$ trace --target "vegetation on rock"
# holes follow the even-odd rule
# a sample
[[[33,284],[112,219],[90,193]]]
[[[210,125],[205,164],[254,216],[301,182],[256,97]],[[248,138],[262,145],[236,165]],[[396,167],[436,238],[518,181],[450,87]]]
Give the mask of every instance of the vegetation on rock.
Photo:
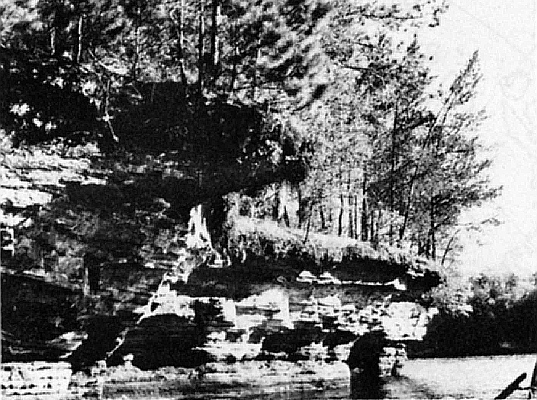
[[[497,195],[497,189],[489,187],[484,173],[490,164],[472,132],[483,116],[466,110],[465,105],[472,99],[479,77],[477,53],[445,92],[437,89],[414,32],[436,26],[446,5],[439,1],[414,1],[410,7],[343,0],[333,4],[321,1],[257,2],[206,0],[202,2],[157,0],[148,3],[87,0],[80,2],[2,2],[2,125],[16,142],[37,145],[62,136],[73,144],[96,139],[101,149],[100,171],[120,197],[130,197],[133,188],[143,190],[162,178],[161,188],[149,195],[185,205],[213,200],[232,191],[257,190],[273,182],[292,181],[299,204],[297,226],[307,231],[329,232],[365,241],[395,245],[433,259],[446,260],[461,211]],[[164,170],[168,177],[157,177]]]
[[[191,208],[202,203],[215,249],[235,263],[253,268],[265,260],[275,267],[258,274],[259,280],[292,277],[303,268],[314,270],[348,262],[350,270],[391,267],[402,274],[447,263],[454,256],[462,212],[497,196],[500,189],[490,186],[486,174],[491,162],[474,132],[486,115],[470,109],[480,78],[478,53],[474,54],[446,90],[437,85],[430,69],[430,57],[421,50],[417,31],[436,27],[447,5],[441,0],[415,0],[407,4],[346,0],[329,1],[319,0],[252,1],[236,0],[64,0],[16,1],[0,0],[0,173],[0,202],[4,213],[17,214],[17,249],[13,265],[22,270],[45,265],[45,258],[56,258],[57,274],[71,283],[84,281],[82,263],[99,265],[117,260],[134,264],[148,263],[155,257],[178,256],[184,248]],[[498,313],[504,322],[534,305],[530,296],[517,303],[475,292],[469,299],[477,329],[489,328]],[[467,315],[450,312],[466,302],[440,290],[433,295],[462,304],[442,307],[447,318],[438,323],[432,347],[444,348],[454,323],[467,324]],[[480,342],[488,348],[502,340],[535,343],[533,335],[515,338],[510,332]],[[240,278],[241,267],[222,279]],[[193,255],[193,264],[206,258],[208,253]],[[437,274],[431,274],[431,287],[439,282]],[[489,221],[477,221],[469,227],[475,229]],[[527,333],[532,321],[519,329]]]

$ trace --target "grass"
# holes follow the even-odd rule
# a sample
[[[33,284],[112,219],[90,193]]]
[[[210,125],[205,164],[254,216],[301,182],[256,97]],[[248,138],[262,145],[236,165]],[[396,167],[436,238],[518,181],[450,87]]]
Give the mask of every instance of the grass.
[[[427,269],[436,270],[437,268],[433,262],[422,257],[418,257],[398,248],[385,246],[380,246],[376,249],[369,243],[346,237],[330,234],[310,233],[306,242],[305,240],[305,232],[301,229],[282,227],[273,221],[243,217],[238,217],[234,222],[232,237],[246,239],[247,243],[251,243],[251,248],[256,254],[265,253],[269,247],[276,257],[284,257],[290,254],[306,254],[318,263],[325,259],[338,263],[342,262],[346,258],[352,259],[376,261],[388,264],[405,266],[412,269],[419,270]]]

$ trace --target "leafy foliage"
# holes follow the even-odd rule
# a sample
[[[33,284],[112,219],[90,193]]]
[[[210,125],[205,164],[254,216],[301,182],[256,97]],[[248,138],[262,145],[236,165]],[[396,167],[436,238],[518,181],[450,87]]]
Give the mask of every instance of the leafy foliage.
[[[508,353],[515,351],[527,351],[535,347],[537,321],[535,317],[535,309],[537,305],[535,287],[521,282],[513,275],[502,278],[482,274],[471,279],[468,285],[457,286],[450,284],[434,291],[435,304],[439,307],[440,313],[432,320],[424,343],[435,355],[452,356]]]
[[[116,183],[148,180],[131,173],[132,164],[140,168],[150,158],[158,168],[198,180],[201,175],[206,183],[188,191],[188,204],[246,188],[251,190],[282,180],[292,181],[299,194],[299,226],[307,230],[326,232],[380,244],[397,245],[434,259],[450,250],[450,241],[462,211],[497,195],[499,190],[490,187],[484,174],[491,162],[481,155],[482,147],[473,132],[484,116],[467,110],[480,78],[476,53],[446,92],[437,89],[415,31],[436,26],[447,4],[438,0],[416,0],[411,3],[389,5],[372,2],[305,0],[266,1],[222,0],[106,0],[1,2],[0,48],[2,80],[1,125],[12,132],[16,142],[35,144],[62,136],[74,141],[97,140],[104,154],[113,154],[103,165],[124,164],[123,173],[108,176]],[[169,178],[168,193],[181,186]],[[209,186],[217,187],[211,196]]]
[[[474,132],[484,118],[484,112],[468,111],[480,78],[477,53],[474,54],[446,92],[434,87],[434,81],[416,37],[405,32],[418,22],[412,16],[401,17],[395,11],[383,14],[383,24],[377,30],[355,27],[354,21],[345,21],[345,30],[333,36],[338,38],[327,43],[327,52],[339,68],[335,73],[334,93],[313,111],[321,118],[306,117],[313,149],[310,178],[301,189],[305,207],[310,209],[302,214],[311,216],[316,209],[316,228],[327,229],[327,219],[332,225],[331,231],[376,243],[395,244],[434,259],[439,258],[441,248],[445,251],[442,260],[451,249],[450,237],[457,230],[458,218],[462,211],[498,195],[500,188],[490,188],[485,172],[492,162],[484,156],[481,144]],[[354,34],[352,39],[345,36],[348,31]]]

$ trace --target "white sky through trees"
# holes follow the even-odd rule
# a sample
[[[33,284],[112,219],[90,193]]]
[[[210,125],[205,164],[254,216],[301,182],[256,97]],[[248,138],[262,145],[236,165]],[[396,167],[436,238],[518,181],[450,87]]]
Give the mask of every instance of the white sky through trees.
[[[537,271],[537,130],[536,119],[537,103],[536,64],[536,2],[532,0],[449,0],[450,8],[442,18],[440,26],[420,34],[424,52],[435,55],[433,71],[447,85],[462,68],[475,50],[479,50],[483,79],[478,89],[476,104],[477,108],[485,107],[489,118],[479,129],[478,133],[484,144],[491,147],[491,157],[494,161],[490,174],[493,185],[504,185],[503,193],[499,198],[477,210],[473,210],[465,215],[466,220],[483,216],[496,216],[504,222],[501,226],[487,228],[485,233],[474,238],[465,238],[465,249],[461,258],[461,271],[468,274],[485,271],[499,274],[513,272],[525,275]]]

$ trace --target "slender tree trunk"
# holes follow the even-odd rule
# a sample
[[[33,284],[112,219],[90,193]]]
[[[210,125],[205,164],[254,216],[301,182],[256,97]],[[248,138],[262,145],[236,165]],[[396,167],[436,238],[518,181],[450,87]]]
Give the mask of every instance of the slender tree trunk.
[[[210,43],[211,65],[213,85],[216,83],[216,67],[218,63],[218,42],[217,38],[218,26],[219,4],[219,0],[212,0],[211,25],[211,36]]]
[[[298,227],[301,228],[304,221],[304,214],[305,216],[304,205],[302,199],[302,191],[299,186],[297,193],[298,201]]]
[[[54,26],[53,27],[50,34],[50,40],[51,54],[52,56],[56,56],[57,54],[57,28],[58,27]]]
[[[285,226],[289,228],[290,226],[290,221],[289,216],[286,205],[284,205],[283,218],[285,225]]]
[[[377,221],[375,231],[375,241],[378,245],[380,242],[380,231],[382,219],[382,209],[379,210],[379,216],[378,214]]]
[[[254,102],[257,96],[259,82],[258,81],[258,61],[260,57],[259,40],[257,43],[257,47],[256,54],[254,62],[254,67],[252,83],[252,88],[251,93],[252,99]]]
[[[111,78],[109,78],[106,84],[106,89],[104,94],[103,105],[102,111],[104,115],[104,119],[110,131],[110,136],[113,141],[118,142],[119,142],[119,138],[117,137],[113,128],[109,114],[109,104],[111,85]]]
[[[350,192],[348,195],[348,204],[349,224],[349,228],[348,235],[350,238],[354,238],[354,227],[353,208],[353,196]]]
[[[414,176],[411,181],[410,187],[405,206],[405,210],[403,219],[403,223],[399,231],[399,241],[402,242],[406,233],[406,231],[409,219],[412,206],[412,199],[414,191],[415,183],[414,185],[415,180]]]
[[[204,16],[205,10],[204,5],[204,1],[200,1],[200,5],[198,23],[198,81],[197,83],[198,87],[198,91],[199,101],[201,102],[203,94],[203,90],[204,84],[203,80],[204,70],[204,48],[205,26],[205,21]]]
[[[184,59],[184,4],[184,0],[181,0],[180,4],[179,27],[179,40],[178,44],[179,48],[179,60],[181,79],[185,91],[187,86],[187,81],[185,72]]]
[[[326,220],[324,210],[324,205],[321,203],[319,206],[320,217],[321,221],[321,230],[324,231],[326,230]]]
[[[78,23],[77,36],[77,49],[75,59],[75,63],[78,64],[80,63],[82,51],[83,41],[83,15],[80,15]]]
[[[360,228],[358,222],[358,195],[354,195],[354,224],[355,222],[354,231],[354,239],[358,240],[359,236]]]
[[[447,258],[447,254],[453,249],[451,247],[459,231],[458,229],[451,237],[448,242],[442,256],[441,263],[442,267],[444,265]]]
[[[369,237],[369,232],[368,227],[369,229],[368,218],[368,205],[365,196],[362,200],[361,224],[361,236],[362,234],[361,240],[365,242],[368,241]]]
[[[135,27],[135,41],[134,58],[132,63],[131,72],[131,77],[133,82],[136,82],[137,78],[137,74],[139,58],[140,48],[139,32],[141,23],[141,9],[138,5],[136,16]]]
[[[234,92],[236,79],[238,71],[237,70],[238,56],[238,52],[236,44],[237,43],[236,32],[236,27],[234,23],[232,23],[230,29],[230,34],[232,49],[232,65],[230,81],[229,86],[229,92],[232,93]]]
[[[310,230],[311,224],[311,222],[313,211],[314,210],[310,209],[308,214],[308,219],[307,223],[305,236],[304,241],[304,243],[306,243],[309,237]]]
[[[275,197],[272,209],[272,219],[279,222],[279,218],[280,200],[280,195],[279,190],[280,192],[279,184],[275,183]]]
[[[375,234],[374,241],[375,248],[377,247],[380,242],[380,233],[382,214],[382,209],[379,209],[378,214],[378,216],[376,220]]]
[[[230,93],[233,93],[235,88],[235,83],[237,75],[237,58],[238,60],[237,51],[237,47],[233,45],[233,62],[229,89]]]
[[[435,229],[436,231],[435,222],[435,212],[434,203],[434,199],[432,196],[431,200],[430,209],[430,229],[431,247],[431,251],[430,255],[433,260],[437,259],[436,258],[436,244]]]
[[[351,202],[352,204],[351,183],[352,178],[351,176],[352,170],[352,166],[350,160],[348,163],[347,190],[348,204],[348,236],[352,238],[354,233],[353,232],[353,212]]]
[[[328,206],[327,209],[327,222],[328,220],[327,227],[329,233],[333,233],[333,210],[331,206]]]
[[[321,224],[320,228],[323,231],[327,230],[326,229],[326,222],[325,209],[324,200],[325,196],[323,188],[321,187],[318,192],[318,197],[317,202],[319,209],[319,216]]]
[[[361,240],[365,242],[368,241],[368,217],[369,209],[368,211],[367,192],[367,174],[366,167],[364,167],[363,177],[362,182],[362,197],[361,226],[361,232],[362,236]]]
[[[343,225],[344,205],[344,196],[342,192],[340,195],[340,210],[338,220],[338,236],[342,236],[343,232]]]
[[[369,242],[372,243],[374,242],[375,232],[375,225],[374,214],[375,214],[374,210],[371,210],[370,213],[370,222],[369,226],[370,230],[369,237]]]
[[[178,39],[177,50],[178,62],[181,79],[181,81],[183,88],[183,93],[186,89],[187,85],[187,80],[185,72],[184,61],[184,0],[181,0],[180,3],[179,13],[179,17],[175,16],[176,8],[170,12],[170,16],[176,28],[177,35]]]
[[[389,244],[392,245],[393,243],[394,229],[392,216],[394,212],[395,194],[395,180],[396,158],[396,141],[397,127],[398,109],[396,103],[395,108],[395,112],[392,131],[391,138],[391,152],[390,159],[391,157],[390,185],[390,189],[389,206],[391,215],[390,215],[389,238]]]

